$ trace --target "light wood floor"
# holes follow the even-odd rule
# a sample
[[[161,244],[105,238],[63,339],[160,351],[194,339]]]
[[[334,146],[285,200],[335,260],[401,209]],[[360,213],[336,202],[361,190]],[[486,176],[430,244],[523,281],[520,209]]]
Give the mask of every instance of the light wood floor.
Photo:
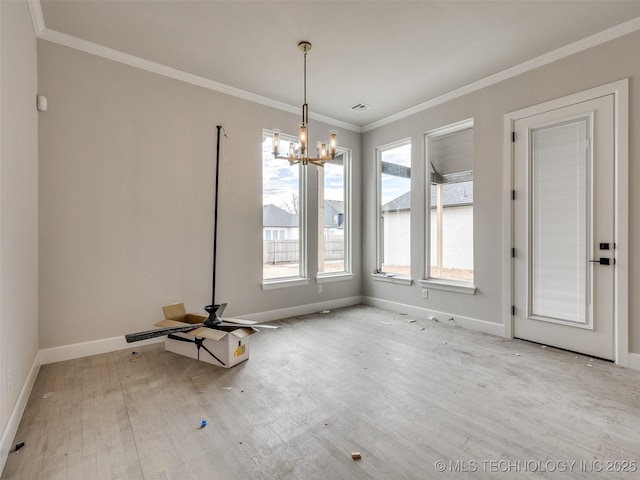
[[[26,442],[20,452],[10,454],[1,479],[220,479],[224,480],[500,478],[586,478],[639,478],[640,473],[616,470],[632,470],[640,460],[640,372],[619,368],[606,362],[521,341],[510,341],[367,306],[360,306],[285,320],[279,330],[263,331],[251,337],[251,360],[228,370],[163,351],[163,343],[42,366],[14,443]],[[361,452],[361,460],[352,460],[351,452]]]

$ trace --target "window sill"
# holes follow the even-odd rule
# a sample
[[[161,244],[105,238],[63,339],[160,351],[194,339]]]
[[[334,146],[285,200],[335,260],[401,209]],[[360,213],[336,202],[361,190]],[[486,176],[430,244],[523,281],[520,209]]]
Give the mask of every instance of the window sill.
[[[387,273],[375,273],[371,275],[373,280],[378,281],[398,284],[405,285],[412,285],[413,281],[410,277],[402,276],[397,274]]]
[[[425,279],[427,280],[420,280],[420,285],[424,288],[446,291],[471,295],[474,295],[476,291],[476,287],[472,284],[467,282],[460,282],[453,280]]]
[[[278,279],[268,280],[264,280],[261,285],[263,290],[271,290],[290,287],[303,286],[309,284],[309,278],[293,277],[294,278]]]
[[[338,273],[318,274],[316,281],[317,284],[322,284],[334,282],[353,280],[355,274],[343,272]]]

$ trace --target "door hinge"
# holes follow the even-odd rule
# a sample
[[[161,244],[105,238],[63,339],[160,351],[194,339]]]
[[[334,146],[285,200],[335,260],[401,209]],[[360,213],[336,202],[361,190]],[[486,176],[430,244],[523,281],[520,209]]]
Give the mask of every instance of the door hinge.
[[[511,195],[511,199],[514,200],[515,200],[516,193],[515,190],[512,190]]]
[[[514,258],[515,258],[515,248],[512,248],[511,251],[511,257]]]
[[[515,314],[515,307],[513,304],[511,307],[511,315],[514,316]]]
[[[512,133],[512,142],[515,142],[516,135],[514,130]]]

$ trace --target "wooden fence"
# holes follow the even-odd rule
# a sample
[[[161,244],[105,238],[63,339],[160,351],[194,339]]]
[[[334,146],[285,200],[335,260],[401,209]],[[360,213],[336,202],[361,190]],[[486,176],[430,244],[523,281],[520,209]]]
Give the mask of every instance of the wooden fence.
[[[299,240],[263,240],[263,262],[271,264],[288,263],[295,263],[299,261]],[[325,256],[325,260],[339,260],[344,258],[344,240],[325,240],[324,244]]]

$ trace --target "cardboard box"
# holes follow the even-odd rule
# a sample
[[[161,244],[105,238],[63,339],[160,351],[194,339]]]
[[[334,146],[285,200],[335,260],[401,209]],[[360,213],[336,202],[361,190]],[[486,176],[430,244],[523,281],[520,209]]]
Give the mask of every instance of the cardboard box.
[[[162,307],[163,313],[166,320],[170,320],[187,323],[193,324],[197,323],[201,323],[208,318],[208,314],[187,313],[184,303],[177,303],[168,306]]]
[[[216,329],[200,327],[188,332],[181,332],[168,335],[165,344],[165,350],[192,358],[225,368],[230,368],[249,359],[249,337],[256,331],[250,327],[242,327],[237,328],[227,327]],[[183,303],[162,307],[166,319],[154,325],[163,328],[193,324],[202,323],[209,315],[187,313]],[[248,325],[255,322],[241,320],[225,319],[225,322],[230,322]]]

